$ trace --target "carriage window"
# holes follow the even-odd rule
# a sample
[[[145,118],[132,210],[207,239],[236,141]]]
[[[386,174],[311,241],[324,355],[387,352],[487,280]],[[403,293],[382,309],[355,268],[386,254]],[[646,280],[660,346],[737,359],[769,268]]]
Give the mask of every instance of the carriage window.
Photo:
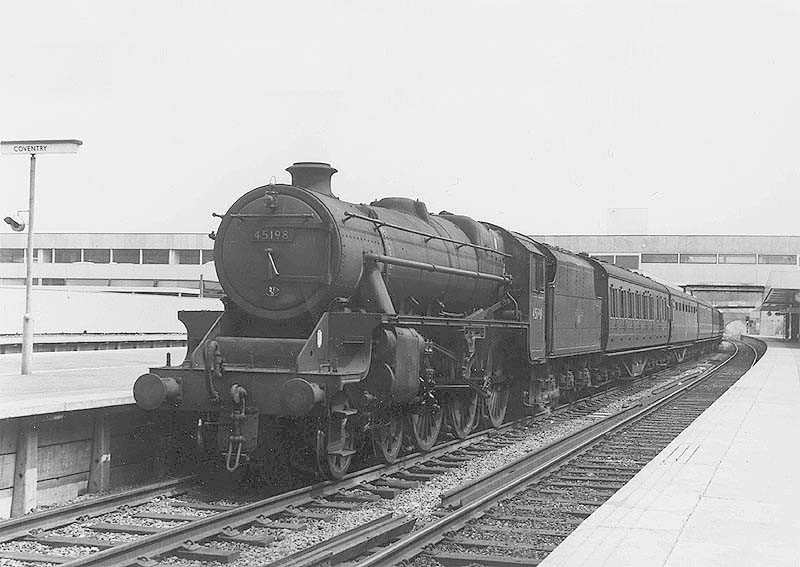
[[[612,285],[609,290],[608,298],[608,302],[609,316],[614,318],[615,314],[615,291]]]

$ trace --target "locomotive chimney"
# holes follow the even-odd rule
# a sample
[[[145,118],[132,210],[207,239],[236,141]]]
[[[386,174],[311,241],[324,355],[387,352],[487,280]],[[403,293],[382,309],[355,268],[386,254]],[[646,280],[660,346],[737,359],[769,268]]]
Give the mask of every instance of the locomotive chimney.
[[[292,175],[292,185],[333,197],[335,197],[331,190],[331,177],[338,171],[327,163],[317,162],[296,162],[285,170]]]

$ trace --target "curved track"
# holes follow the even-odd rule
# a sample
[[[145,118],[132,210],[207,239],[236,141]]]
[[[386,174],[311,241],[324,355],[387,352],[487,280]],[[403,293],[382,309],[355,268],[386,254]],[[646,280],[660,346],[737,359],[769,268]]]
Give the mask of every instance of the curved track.
[[[43,552],[14,557],[12,552],[0,551],[0,557],[74,565],[156,565],[158,560],[144,559],[172,555],[187,559],[225,562],[236,561],[242,546],[267,547],[293,530],[302,530],[307,522],[331,520],[337,512],[353,510],[380,499],[389,499],[406,490],[479,458],[485,454],[513,445],[533,431],[573,419],[590,417],[597,422],[610,423],[632,409],[609,415],[605,407],[615,392],[605,391],[575,407],[565,407],[552,415],[532,417],[491,430],[474,433],[466,439],[446,442],[428,453],[407,455],[391,465],[376,465],[349,475],[340,481],[321,483],[253,503],[237,506],[188,502],[174,499],[185,492],[185,485],[177,482],[167,486],[153,487],[64,508],[21,518],[0,524],[0,542],[6,542],[34,531],[27,539],[48,546],[72,546],[84,548],[82,555],[67,557]],[[327,561],[333,564],[354,560],[375,546],[386,545],[414,529],[415,519],[386,513],[298,552],[290,559],[284,559],[282,565],[311,565],[318,561]],[[170,523],[161,527],[102,522],[86,525],[85,530],[108,534],[124,534],[128,541],[47,534],[42,531],[82,519],[99,516],[122,505],[130,507],[167,493],[169,497],[167,513],[131,512],[129,518],[147,518]],[[501,485],[487,476],[444,498],[446,506],[457,502],[465,510],[476,496],[468,491],[477,486],[479,492]],[[621,386],[618,391],[628,393],[653,387],[651,376],[640,383]],[[685,373],[658,389],[665,397],[672,394]],[[509,467],[503,467],[493,478],[509,477]],[[541,457],[556,448],[557,442],[536,453]],[[364,561],[377,561],[379,553]],[[429,526],[413,534],[427,533]],[[578,432],[588,433],[590,426]]]
[[[382,567],[413,560],[424,553],[426,565],[485,565],[502,566],[537,564],[577,526],[644,466],[763,356],[767,346],[751,338],[747,343],[737,343],[735,353],[721,365],[679,386],[658,392],[646,405],[627,409],[595,426],[591,426],[540,451],[446,495],[442,501],[451,511],[427,526],[357,562],[360,567]]]

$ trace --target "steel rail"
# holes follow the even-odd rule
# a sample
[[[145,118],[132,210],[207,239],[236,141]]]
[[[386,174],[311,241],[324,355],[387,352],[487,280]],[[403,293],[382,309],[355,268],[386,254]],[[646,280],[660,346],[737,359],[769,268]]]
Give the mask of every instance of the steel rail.
[[[9,541],[23,537],[33,530],[47,530],[62,526],[76,521],[82,517],[94,517],[110,512],[124,505],[132,506],[150,501],[153,497],[161,495],[174,495],[184,492],[188,483],[195,477],[188,476],[156,483],[106,496],[90,499],[72,504],[14,518],[0,522],[0,543]]]
[[[236,528],[252,523],[262,516],[277,515],[291,506],[304,505],[316,499],[372,482],[465,448],[502,436],[504,432],[536,424],[544,416],[542,412],[504,425],[499,428],[474,432],[463,440],[457,439],[443,443],[430,452],[409,454],[391,465],[379,464],[350,474],[340,481],[329,481],[301,488],[235,509],[187,523],[141,539],[69,561],[68,565],[129,565],[137,563],[142,557],[155,557],[179,549],[187,540],[202,541],[223,532],[224,528]],[[186,477],[79,503],[0,523],[0,533],[7,536],[2,541],[24,537],[31,529],[44,530],[61,526],[78,520],[82,517],[95,517],[114,510],[123,505],[135,505],[149,501],[155,495],[169,493],[173,495],[182,489],[182,485],[193,477]],[[609,388],[583,399],[597,399],[611,394],[615,388]],[[573,405],[564,405],[557,409],[559,413],[572,409]]]
[[[301,506],[313,500],[376,481],[401,471],[493,438],[513,429],[534,424],[545,415],[541,413],[502,425],[500,428],[475,432],[464,439],[457,439],[443,443],[426,453],[413,453],[402,458],[390,465],[380,464],[349,474],[339,481],[328,481],[305,487],[244,506],[183,524],[143,538],[75,559],[65,564],[69,567],[106,567],[132,565],[140,561],[142,557],[155,557],[176,550],[188,540],[198,542],[212,537],[222,532],[224,528],[237,528],[253,523],[259,518],[278,514],[293,506]],[[609,394],[609,390],[605,390],[588,399]],[[560,411],[570,410],[570,405],[559,407]]]
[[[281,513],[290,507],[302,506],[314,500],[378,480],[384,477],[496,436],[498,431],[504,431],[535,420],[538,416],[533,416],[492,429],[477,432],[462,440],[454,440],[440,445],[430,452],[412,454],[390,465],[380,464],[349,474],[339,481],[327,481],[282,494],[167,529],[159,533],[75,559],[65,564],[69,567],[87,566],[100,567],[114,567],[134,564],[143,557],[155,557],[177,549],[188,540],[198,542],[212,537],[222,532],[224,528],[238,528],[255,522],[260,517],[267,517]]]
[[[761,359],[768,349],[768,345],[763,340],[750,336],[743,336],[740,341],[755,351],[756,356],[751,366],[751,368]],[[753,341],[758,343],[763,347],[763,351],[760,351],[747,341]]]
[[[492,486],[471,501],[459,501],[460,507],[423,528],[359,561],[359,567],[385,567],[415,557],[427,546],[436,543],[448,532],[458,528],[516,488],[547,472],[570,457],[595,444],[609,434],[657,410],[712,376],[731,362],[739,353],[739,345],[732,343],[736,348],[733,355],[715,367],[688,381],[679,389],[660,397],[652,403],[642,407],[640,403],[613,415],[599,423],[582,429],[575,434],[554,443],[513,463],[483,477],[483,482],[488,482],[490,477],[495,477]],[[528,461],[528,467],[523,467],[521,461]],[[560,446],[561,452],[555,450]]]

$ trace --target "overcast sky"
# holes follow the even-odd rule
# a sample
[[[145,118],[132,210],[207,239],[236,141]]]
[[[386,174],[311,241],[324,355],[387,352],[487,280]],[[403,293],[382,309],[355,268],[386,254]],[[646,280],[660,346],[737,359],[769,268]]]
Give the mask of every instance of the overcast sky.
[[[603,233],[606,208],[647,208],[650,233],[797,234],[800,192],[800,3],[787,1],[631,1],[386,2],[281,2],[3,2],[0,23],[0,139],[79,138],[85,142],[78,155],[40,157],[37,172],[37,231],[209,231],[218,225],[210,212],[223,212],[240,194],[271,179],[290,180],[284,168],[295,161],[327,161],[340,170],[333,180],[334,192],[345,201],[364,202],[392,194],[424,200],[431,211],[451,210],[531,234]],[[0,157],[0,214],[27,207],[28,160],[20,156]]]

